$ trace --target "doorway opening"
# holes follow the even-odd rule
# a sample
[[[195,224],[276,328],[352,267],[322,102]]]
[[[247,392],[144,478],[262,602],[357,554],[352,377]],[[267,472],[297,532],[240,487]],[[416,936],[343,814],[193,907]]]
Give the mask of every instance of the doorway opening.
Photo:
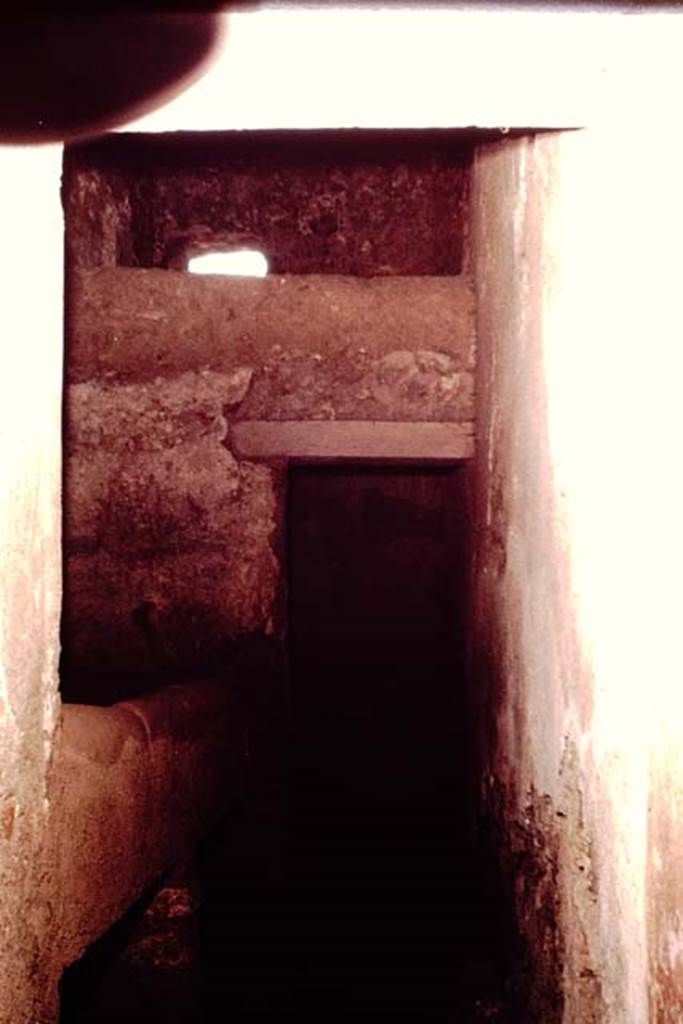
[[[475,795],[464,656],[468,566],[467,469],[462,465],[370,465],[358,463],[291,466],[288,491],[288,557],[290,681],[293,717],[287,871],[292,893],[294,939],[300,951],[298,984],[345,1014],[414,1012],[445,1020],[445,1013],[474,1010],[473,1000],[495,1009],[500,999],[495,929],[476,862],[471,829]]]

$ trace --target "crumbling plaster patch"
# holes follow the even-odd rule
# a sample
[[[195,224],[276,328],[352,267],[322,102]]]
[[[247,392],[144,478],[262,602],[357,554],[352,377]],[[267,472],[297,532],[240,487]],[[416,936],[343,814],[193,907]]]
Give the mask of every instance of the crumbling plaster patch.
[[[124,174],[115,171],[105,174],[92,166],[72,175],[67,171],[63,191],[66,220],[79,225],[77,237],[67,234],[67,253],[70,260],[90,266],[115,266],[121,263],[128,264],[134,257],[131,215],[130,187]]]
[[[121,669],[160,662],[158,667],[176,671],[205,664],[225,650],[226,638],[269,628],[279,571],[271,543],[275,522],[275,499],[270,469],[235,459],[224,443],[229,412],[248,388],[250,374],[242,369],[229,374],[187,372],[179,377],[137,384],[83,383],[68,388],[69,455],[66,466],[66,514],[67,588],[63,626],[71,665],[95,665],[102,656]]]
[[[363,419],[397,421],[466,421],[472,419],[474,411],[472,368],[454,354],[428,349],[397,349],[377,358],[362,346],[350,346],[328,354],[321,345],[321,351],[310,354],[288,351],[278,346],[271,350],[261,371],[255,377],[253,386],[239,413],[239,418],[282,420],[315,419]]]

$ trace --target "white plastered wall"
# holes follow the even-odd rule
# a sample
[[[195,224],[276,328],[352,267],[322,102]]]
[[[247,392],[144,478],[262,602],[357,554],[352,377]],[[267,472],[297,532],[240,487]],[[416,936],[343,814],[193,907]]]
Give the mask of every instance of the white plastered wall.
[[[5,1024],[51,1021],[55,1006],[56,982],[47,953],[53,933],[49,884],[50,866],[45,834],[48,817],[47,778],[58,711],[57,671],[61,576],[60,539],[63,226],[59,193],[61,146],[38,148],[0,148],[0,221],[3,233],[0,261],[2,339],[0,346],[0,721],[0,961],[3,965],[0,986],[0,1020]]]

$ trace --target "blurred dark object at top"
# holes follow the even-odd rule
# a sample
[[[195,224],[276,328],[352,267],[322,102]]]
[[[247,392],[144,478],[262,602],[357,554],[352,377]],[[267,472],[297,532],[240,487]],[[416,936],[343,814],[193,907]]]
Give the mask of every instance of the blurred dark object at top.
[[[36,143],[91,136],[135,118],[167,101],[195,78],[210,56],[218,36],[218,17],[207,9],[201,13],[131,13],[98,10],[95,2],[95,14],[73,10],[4,16],[0,24],[0,143]]]

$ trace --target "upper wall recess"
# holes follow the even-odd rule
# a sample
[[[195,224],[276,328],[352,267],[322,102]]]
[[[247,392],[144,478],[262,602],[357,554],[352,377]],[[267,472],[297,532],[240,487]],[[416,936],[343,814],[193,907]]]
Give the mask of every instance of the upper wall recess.
[[[188,255],[214,248],[250,246],[264,250],[273,274],[329,273],[358,276],[393,275],[455,275],[462,270],[473,136],[463,131],[349,131],[180,133],[165,136],[115,135],[66,148],[63,193],[69,266],[82,269],[114,265],[184,269]]]

